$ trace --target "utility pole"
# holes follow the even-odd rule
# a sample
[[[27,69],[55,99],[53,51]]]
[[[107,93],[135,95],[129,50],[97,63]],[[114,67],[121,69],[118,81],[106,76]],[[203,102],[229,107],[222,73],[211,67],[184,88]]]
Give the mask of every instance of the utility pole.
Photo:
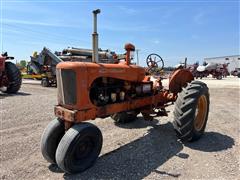
[[[139,65],[139,56],[138,51],[139,53],[140,49],[136,49],[137,62],[137,65]]]

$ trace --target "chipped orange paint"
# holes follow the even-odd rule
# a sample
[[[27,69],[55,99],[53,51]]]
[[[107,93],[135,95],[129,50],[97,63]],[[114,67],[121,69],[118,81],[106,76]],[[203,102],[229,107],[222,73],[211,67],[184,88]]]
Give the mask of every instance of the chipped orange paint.
[[[176,82],[183,84],[191,80],[191,76],[184,70],[178,70],[174,72],[170,79],[170,91],[168,90],[154,91],[154,95],[130,100],[119,103],[111,104],[99,107],[93,104],[90,99],[89,94],[90,89],[92,84],[94,80],[100,77],[109,77],[113,78],[120,79],[130,82],[150,82],[150,76],[145,76],[146,73],[144,68],[134,65],[129,65],[121,63],[117,64],[100,64],[88,62],[62,62],[57,65],[57,69],[70,69],[75,71],[77,78],[77,101],[75,105],[70,105],[60,104],[55,107],[55,115],[67,121],[76,123],[79,122],[97,118],[98,117],[105,117],[115,113],[143,108],[147,106],[156,107],[163,107],[166,103],[175,101],[177,97],[176,93],[179,86]],[[174,88],[174,82],[177,85]],[[161,81],[158,82],[161,84]]]

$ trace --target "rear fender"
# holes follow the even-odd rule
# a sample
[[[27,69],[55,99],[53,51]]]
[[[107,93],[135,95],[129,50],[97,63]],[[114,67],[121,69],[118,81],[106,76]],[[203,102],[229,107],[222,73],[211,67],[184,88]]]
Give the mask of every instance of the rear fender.
[[[170,92],[175,93],[177,93],[181,91],[183,87],[185,87],[187,84],[188,83],[192,81],[193,80],[194,80],[193,74],[188,70],[186,69],[179,69],[175,71],[174,71],[169,80],[169,88]]]

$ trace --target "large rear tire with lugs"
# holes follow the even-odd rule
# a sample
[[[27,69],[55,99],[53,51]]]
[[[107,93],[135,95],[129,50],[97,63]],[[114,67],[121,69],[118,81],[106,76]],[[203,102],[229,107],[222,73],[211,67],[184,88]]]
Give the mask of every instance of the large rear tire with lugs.
[[[64,135],[65,131],[64,122],[61,120],[57,118],[53,120],[47,125],[47,126],[44,131],[41,138],[41,142],[40,147],[41,145],[41,151],[44,158],[49,162],[53,164],[57,163],[56,162],[55,156],[56,152],[56,150],[61,139]]]
[[[113,114],[111,117],[116,123],[122,124],[129,123],[135,121],[137,117],[137,113],[134,111],[129,111],[127,112],[122,112]]]
[[[64,171],[68,173],[74,173],[81,172],[92,166],[98,157],[100,153],[102,146],[102,142],[103,140],[101,131],[94,125],[90,123],[80,123],[72,126],[65,134],[61,140],[57,148],[56,155],[56,161],[58,166]]]
[[[21,73],[19,69],[18,69],[16,65],[11,62],[6,62],[5,65],[6,73],[8,81],[8,85],[6,91],[3,92],[11,94],[13,93],[17,93],[19,90],[21,86],[22,80]]]
[[[178,137],[183,141],[195,141],[199,139],[202,135],[204,132],[208,118],[209,108],[209,91],[207,86],[205,83],[198,81],[192,81],[191,83],[187,83],[189,84],[184,88],[182,90],[178,95],[178,97],[175,103],[174,115],[174,119],[173,124]]]

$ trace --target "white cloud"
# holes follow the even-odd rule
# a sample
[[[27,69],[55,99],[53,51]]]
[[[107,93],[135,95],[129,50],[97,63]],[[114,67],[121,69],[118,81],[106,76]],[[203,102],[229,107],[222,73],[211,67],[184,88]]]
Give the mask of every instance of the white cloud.
[[[79,28],[79,26],[61,23],[44,22],[34,21],[21,20],[13,19],[4,19],[1,21],[5,24],[14,24],[29,25],[41,26],[54,27],[64,27],[75,28]]]
[[[35,5],[33,1],[25,2],[27,1],[18,1],[20,2],[14,1],[8,1],[10,0],[3,2],[3,6],[2,6],[4,14],[5,13],[13,13],[18,14],[16,13],[33,14],[41,14],[42,16],[46,15],[46,16],[54,14],[52,13],[54,12],[50,10],[47,8],[43,8],[45,7]]]
[[[124,11],[122,12],[128,14],[132,15],[137,13],[139,12],[135,9],[123,6],[119,6],[120,11]]]
[[[125,32],[151,32],[159,30],[156,28],[149,28],[148,26],[142,25],[134,25],[136,26],[132,25],[131,26],[129,25],[123,25],[125,24],[119,25],[115,25],[115,26],[112,24],[103,24],[98,28],[100,29],[112,31],[116,31],[119,32],[119,31],[123,32],[127,31]]]

